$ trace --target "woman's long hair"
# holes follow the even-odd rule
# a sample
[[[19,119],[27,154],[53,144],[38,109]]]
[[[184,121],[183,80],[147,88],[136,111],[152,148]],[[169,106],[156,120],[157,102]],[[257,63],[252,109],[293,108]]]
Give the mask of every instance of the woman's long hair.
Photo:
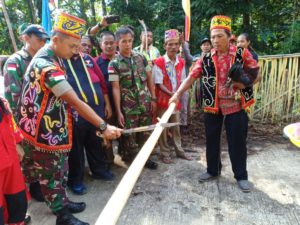
[[[249,50],[255,52],[255,51],[252,46],[250,41],[250,38],[248,33],[243,33],[238,36],[244,36],[247,42],[250,42],[249,46],[248,47]]]

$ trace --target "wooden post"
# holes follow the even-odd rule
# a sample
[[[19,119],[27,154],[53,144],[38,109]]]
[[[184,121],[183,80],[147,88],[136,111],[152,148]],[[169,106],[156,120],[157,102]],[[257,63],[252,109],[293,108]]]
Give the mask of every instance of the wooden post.
[[[106,4],[105,0],[103,0],[101,1],[102,7],[102,12],[103,16],[106,16],[107,14]]]
[[[14,34],[12,28],[8,14],[6,9],[5,0],[1,0],[1,3],[3,12],[7,25],[11,39],[13,47],[15,52],[18,51],[16,42]]]
[[[111,197],[102,211],[95,224],[98,225],[115,225],[131,193],[134,186],[144,167],[144,166],[156,144],[164,128],[163,126],[157,126],[154,130],[140,151],[123,177],[118,186]],[[168,109],[161,118],[160,123],[167,123],[174,110],[176,105],[175,103],[171,103]]]

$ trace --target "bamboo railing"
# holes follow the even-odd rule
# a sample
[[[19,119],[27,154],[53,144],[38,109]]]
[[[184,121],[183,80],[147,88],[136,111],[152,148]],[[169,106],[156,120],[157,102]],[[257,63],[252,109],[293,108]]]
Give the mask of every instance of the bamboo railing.
[[[300,111],[300,76],[299,65],[300,53],[295,54],[275,55],[263,56],[259,57],[260,70],[262,77],[260,84],[254,86],[254,92],[256,101],[255,105],[251,108],[250,117],[261,121],[282,122],[295,121],[293,120],[299,119]]]

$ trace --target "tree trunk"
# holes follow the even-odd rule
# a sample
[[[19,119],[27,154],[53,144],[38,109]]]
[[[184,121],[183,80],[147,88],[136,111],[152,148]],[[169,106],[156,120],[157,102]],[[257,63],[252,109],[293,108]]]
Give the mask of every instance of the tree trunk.
[[[102,12],[103,16],[107,15],[106,4],[105,0],[100,1],[102,2]]]
[[[80,0],[80,8],[81,16],[79,16],[87,22],[87,27],[88,25],[88,20],[87,16],[85,12],[85,7],[84,0]]]
[[[6,21],[9,32],[11,39],[14,50],[14,51],[18,51],[15,37],[13,31],[12,26],[10,21],[9,16],[6,9],[5,0],[0,0],[1,1],[3,13]]]
[[[250,32],[250,15],[249,11],[245,11],[243,14],[243,28],[244,32],[248,32],[246,33]],[[247,9],[250,10],[250,0],[245,0],[245,2],[247,5]]]
[[[95,4],[95,0],[91,0],[90,3],[91,10],[92,14],[92,24],[96,24],[96,17]]]
[[[39,18],[39,21],[41,21],[42,15],[42,0],[36,0],[35,2],[35,6],[36,6],[35,10],[37,10],[38,14],[37,14]]]
[[[31,20],[32,23],[37,24],[37,19],[35,13],[35,8],[33,3],[32,0],[27,0],[27,2],[29,9]]]
[[[248,13],[243,13],[243,29],[245,32],[249,32],[250,28],[250,14]]]

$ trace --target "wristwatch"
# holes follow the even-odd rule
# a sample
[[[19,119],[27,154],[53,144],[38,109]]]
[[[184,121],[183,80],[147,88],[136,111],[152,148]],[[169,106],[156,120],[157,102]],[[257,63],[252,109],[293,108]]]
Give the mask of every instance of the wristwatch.
[[[107,124],[104,120],[103,122],[100,122],[100,126],[99,127],[101,133],[103,133],[107,128]]]

